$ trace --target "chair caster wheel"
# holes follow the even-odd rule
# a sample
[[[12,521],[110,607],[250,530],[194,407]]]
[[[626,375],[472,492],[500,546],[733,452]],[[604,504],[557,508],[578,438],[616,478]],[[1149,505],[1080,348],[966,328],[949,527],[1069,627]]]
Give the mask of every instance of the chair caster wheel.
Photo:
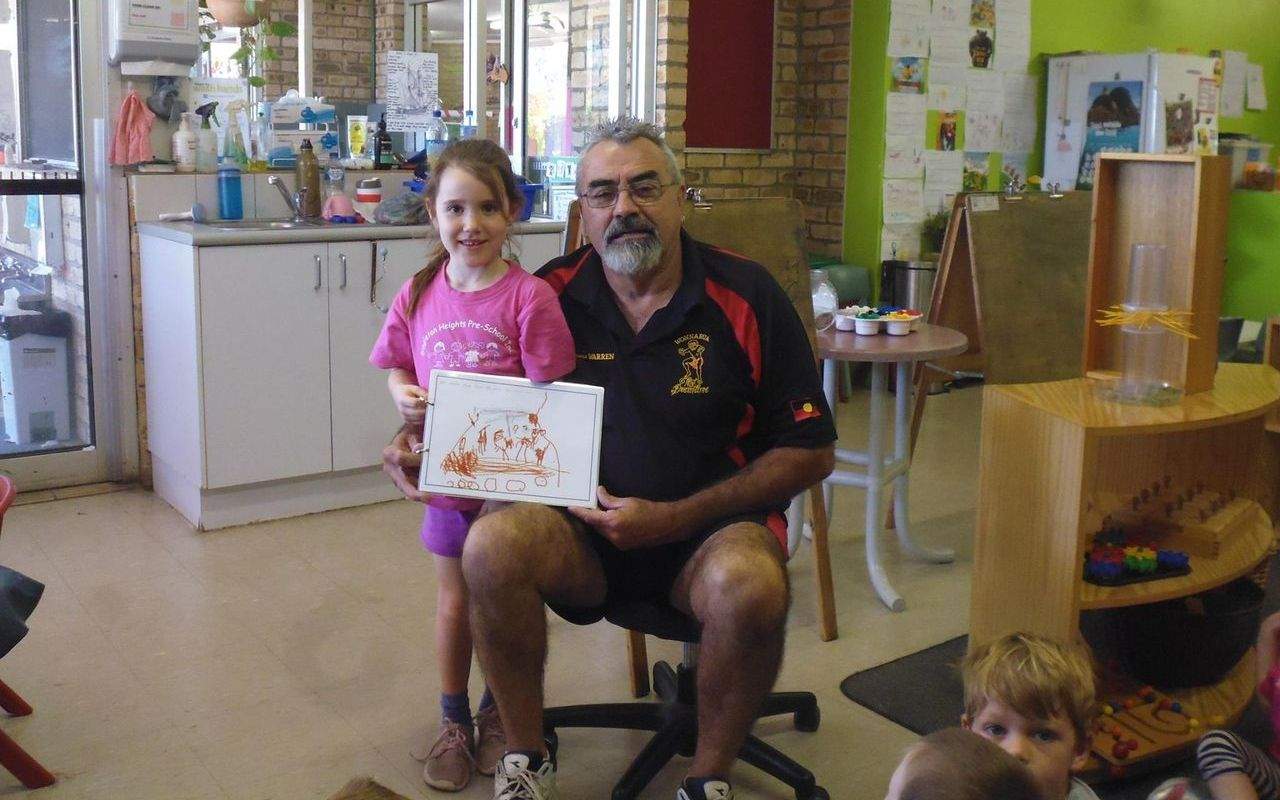
[[[813,732],[819,729],[821,716],[819,707],[815,703],[812,707],[796,711],[793,716],[794,725],[797,730],[805,732]]]
[[[797,792],[797,800],[830,800],[830,796],[827,790],[819,786],[815,786],[812,792],[805,797],[800,796]]]
[[[556,758],[558,750],[558,735],[555,730],[544,729],[544,741],[546,744],[548,752],[553,759]]]

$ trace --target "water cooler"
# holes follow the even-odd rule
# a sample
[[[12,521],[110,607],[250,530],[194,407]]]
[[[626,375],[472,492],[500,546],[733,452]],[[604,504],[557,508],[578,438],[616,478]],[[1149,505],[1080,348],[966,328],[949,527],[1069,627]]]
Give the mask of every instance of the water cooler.
[[[72,319],[69,313],[47,307],[39,312],[0,317],[0,409],[3,413],[4,437],[16,445],[35,445],[71,439],[71,389],[68,353]]]

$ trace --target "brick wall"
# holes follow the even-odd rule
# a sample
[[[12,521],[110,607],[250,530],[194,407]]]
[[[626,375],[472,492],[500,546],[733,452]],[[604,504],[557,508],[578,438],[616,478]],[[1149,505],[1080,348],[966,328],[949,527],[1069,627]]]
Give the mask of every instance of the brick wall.
[[[713,152],[683,152],[688,70],[688,0],[659,0],[656,118],[684,169],[687,184],[704,188],[707,198],[795,197],[805,203],[808,226],[806,246],[814,253],[840,254],[843,205],[845,131],[847,111],[851,0],[778,0],[775,8],[773,146],[770,153]]]
[[[376,0],[376,9],[374,18],[375,32],[375,54],[377,62],[377,84],[375,88],[375,99],[385,101],[387,86],[386,52],[393,50],[404,50],[404,21],[405,5],[403,0]]]

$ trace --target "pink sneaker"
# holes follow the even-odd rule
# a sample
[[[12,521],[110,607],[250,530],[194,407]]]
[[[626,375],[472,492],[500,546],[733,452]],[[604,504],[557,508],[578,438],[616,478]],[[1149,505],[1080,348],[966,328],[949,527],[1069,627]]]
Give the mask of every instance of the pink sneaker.
[[[414,758],[424,762],[422,776],[429,787],[444,791],[460,791],[468,785],[475,767],[475,761],[472,754],[474,747],[474,735],[470,727],[446,720],[441,723],[437,739],[428,747],[418,747],[410,753]]]

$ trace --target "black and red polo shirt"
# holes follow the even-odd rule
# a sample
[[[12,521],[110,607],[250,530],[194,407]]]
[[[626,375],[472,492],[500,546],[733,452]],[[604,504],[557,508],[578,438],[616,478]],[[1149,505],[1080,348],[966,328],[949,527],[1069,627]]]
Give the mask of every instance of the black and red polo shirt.
[[[786,294],[762,266],[743,257],[694,240],[682,231],[683,277],[670,303],[655,313],[638,334],[631,330],[604,278],[601,260],[591,245],[550,262],[537,273],[556,290],[576,345],[576,368],[565,380],[605,387],[600,482],[611,494],[661,501],[677,500],[728,476],[764,452],[778,446],[814,448],[834,442],[836,434],[805,329]],[[785,545],[784,505],[769,509],[769,526]]]

